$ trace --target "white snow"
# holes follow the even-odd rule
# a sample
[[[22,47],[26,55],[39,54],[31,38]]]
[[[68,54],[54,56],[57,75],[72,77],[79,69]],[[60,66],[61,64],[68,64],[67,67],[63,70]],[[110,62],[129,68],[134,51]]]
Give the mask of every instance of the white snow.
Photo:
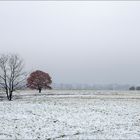
[[[44,91],[40,94],[35,91],[24,91],[14,94],[14,98],[13,101],[8,101],[5,99],[0,102],[0,139],[140,139],[140,92],[120,91],[105,91],[83,90],[52,90],[50,91]]]

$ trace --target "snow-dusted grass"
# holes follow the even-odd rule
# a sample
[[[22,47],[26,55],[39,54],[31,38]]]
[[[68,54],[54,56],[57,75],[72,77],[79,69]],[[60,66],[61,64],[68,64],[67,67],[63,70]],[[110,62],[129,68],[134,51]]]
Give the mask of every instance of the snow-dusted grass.
[[[50,91],[43,91],[42,95],[34,91],[23,91],[15,94],[13,101],[9,101],[5,100],[0,101],[0,139],[140,139],[140,93],[136,92],[122,91],[124,92],[116,91],[109,91],[75,90],[52,90]]]

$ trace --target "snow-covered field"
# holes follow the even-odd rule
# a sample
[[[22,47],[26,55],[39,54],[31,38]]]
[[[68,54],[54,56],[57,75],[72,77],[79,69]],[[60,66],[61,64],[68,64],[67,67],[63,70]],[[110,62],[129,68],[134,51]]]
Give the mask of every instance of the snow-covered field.
[[[140,139],[140,92],[118,91],[107,91],[77,90],[53,90],[49,91],[43,91],[42,94],[37,93],[37,91],[24,91],[14,94],[14,98],[13,101],[8,101],[5,99],[0,101],[0,139],[64,139],[126,139]]]

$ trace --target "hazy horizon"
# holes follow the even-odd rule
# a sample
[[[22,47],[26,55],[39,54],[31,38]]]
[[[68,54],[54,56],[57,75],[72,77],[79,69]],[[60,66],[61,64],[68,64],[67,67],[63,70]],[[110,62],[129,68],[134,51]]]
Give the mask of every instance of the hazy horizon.
[[[125,84],[140,84],[140,67],[139,63],[140,57],[139,53],[140,51],[140,15],[139,17],[140,9],[140,1],[88,1],[89,2],[83,1],[42,1],[43,2],[35,1],[22,1],[18,2],[16,1],[8,2],[0,1],[0,53],[18,53],[25,61],[27,71],[38,70],[36,69],[47,71],[50,75],[54,83],[78,83],[101,84],[108,84],[112,83]]]

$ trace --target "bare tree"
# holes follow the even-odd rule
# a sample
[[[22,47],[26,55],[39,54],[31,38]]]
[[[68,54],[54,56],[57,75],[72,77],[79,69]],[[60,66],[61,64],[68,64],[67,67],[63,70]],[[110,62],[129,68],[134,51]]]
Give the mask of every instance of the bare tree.
[[[7,54],[9,55],[2,54],[0,57],[0,83],[1,87],[5,90],[8,100],[11,100],[12,98],[12,94],[14,90],[15,92],[15,90],[20,88],[21,84],[25,79],[25,72],[23,72],[23,70],[24,66],[23,61],[19,56],[20,55],[14,54]]]

